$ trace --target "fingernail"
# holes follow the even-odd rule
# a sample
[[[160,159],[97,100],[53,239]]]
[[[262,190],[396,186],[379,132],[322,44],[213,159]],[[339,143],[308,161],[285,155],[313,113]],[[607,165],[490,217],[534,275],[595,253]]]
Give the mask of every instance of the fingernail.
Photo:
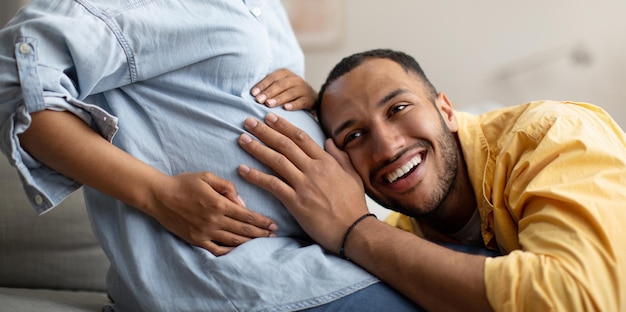
[[[272,223],[268,228],[268,230],[272,231],[276,231],[278,228],[276,224]]]
[[[269,235],[270,238],[274,238],[278,236],[277,235],[272,233],[272,234]]]
[[[245,207],[246,207],[245,201],[243,200],[241,196],[238,195],[237,198],[241,205]]]
[[[267,98],[268,97],[264,94],[260,94],[260,95],[256,97],[256,98],[259,103],[264,103]]]
[[[243,124],[249,128],[253,128],[257,126],[258,125],[258,121],[256,119],[252,118],[247,118]]]
[[[255,96],[260,93],[260,88],[253,88],[251,92],[252,95]]]
[[[271,113],[266,116],[266,121],[271,122],[269,123],[273,123],[277,121],[278,120],[278,116],[272,113]]]
[[[240,172],[245,173],[245,174],[249,173],[251,169],[246,165],[240,165],[239,168]]]
[[[276,99],[268,99],[266,102],[268,106],[274,106],[276,103],[277,102]]]
[[[248,135],[244,133],[245,134],[241,134],[240,139],[240,143],[244,144],[248,144],[252,142],[252,138]]]
[[[284,105],[284,109],[287,110],[292,110],[293,108],[293,104],[289,103],[288,103]]]

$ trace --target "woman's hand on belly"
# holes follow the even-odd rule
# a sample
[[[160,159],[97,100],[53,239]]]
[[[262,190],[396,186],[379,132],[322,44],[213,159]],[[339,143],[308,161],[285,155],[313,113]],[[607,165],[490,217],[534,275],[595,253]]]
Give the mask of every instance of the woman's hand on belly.
[[[217,256],[224,255],[239,245],[258,237],[273,237],[277,226],[272,220],[246,208],[235,187],[231,182],[208,172],[185,173],[169,177],[155,184],[151,214],[168,230],[190,244],[204,248]]]

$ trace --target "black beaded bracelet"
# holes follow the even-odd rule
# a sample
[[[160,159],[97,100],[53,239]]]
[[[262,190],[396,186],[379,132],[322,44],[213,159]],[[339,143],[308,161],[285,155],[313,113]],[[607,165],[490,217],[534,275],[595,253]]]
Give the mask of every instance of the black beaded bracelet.
[[[373,217],[377,218],[375,214],[371,213],[367,213],[358,218],[347,230],[342,242],[341,246],[339,250],[339,256],[344,259],[349,260],[351,260],[349,258],[345,256],[345,244],[349,235],[357,224],[364,220],[365,218],[369,217]]]

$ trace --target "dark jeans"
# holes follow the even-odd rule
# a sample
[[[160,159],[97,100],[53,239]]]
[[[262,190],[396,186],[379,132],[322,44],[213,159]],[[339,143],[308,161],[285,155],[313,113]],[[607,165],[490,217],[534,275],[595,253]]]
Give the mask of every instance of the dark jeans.
[[[396,312],[409,311],[426,311],[408,299],[385,284],[381,282],[370,286],[340,299],[324,305],[306,310],[305,311],[318,312],[347,311],[372,312],[385,311],[392,311]],[[495,257],[500,255],[500,253],[483,248],[451,244],[442,244],[442,246],[453,250],[470,254],[484,255],[490,257]]]
[[[382,282],[374,284],[345,297],[321,306],[305,310],[303,311],[318,312],[352,311],[365,312],[395,311],[393,312],[425,311],[405,297]]]

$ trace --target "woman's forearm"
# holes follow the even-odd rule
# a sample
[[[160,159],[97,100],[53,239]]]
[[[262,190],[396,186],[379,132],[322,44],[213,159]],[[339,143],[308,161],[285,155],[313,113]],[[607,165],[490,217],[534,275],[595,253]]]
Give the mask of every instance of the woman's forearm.
[[[151,206],[152,196],[151,181],[157,181],[164,174],[126,153],[107,141],[72,113],[46,110],[32,114],[32,124],[25,133],[18,136],[23,149],[41,163],[77,181],[125,202],[148,213]]]

